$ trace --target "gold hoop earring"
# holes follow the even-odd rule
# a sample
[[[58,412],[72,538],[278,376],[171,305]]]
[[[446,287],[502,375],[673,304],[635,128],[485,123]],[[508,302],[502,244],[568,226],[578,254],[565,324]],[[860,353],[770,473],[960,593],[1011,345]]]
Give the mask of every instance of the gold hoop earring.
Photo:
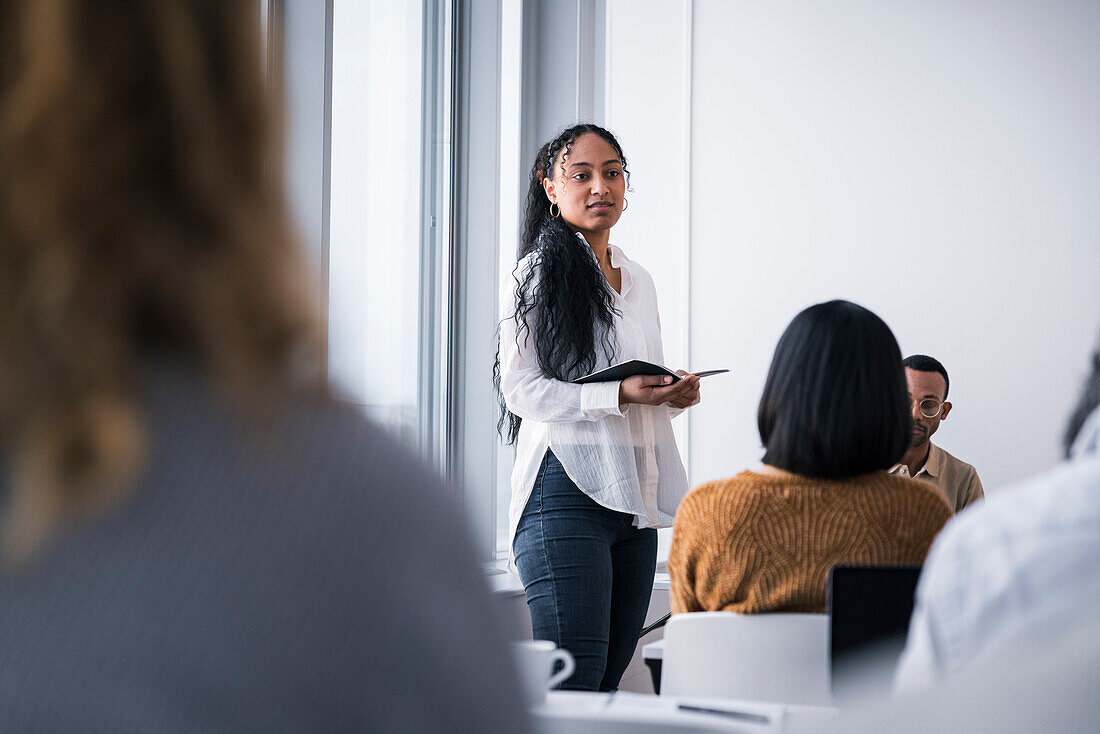
[[[623,212],[625,212],[628,208],[629,203],[627,199],[624,196],[624,201]]]
[[[556,202],[552,202],[550,208],[550,213],[553,218],[558,218],[560,213],[560,207],[558,207],[558,211],[555,213],[555,207],[557,207]]]

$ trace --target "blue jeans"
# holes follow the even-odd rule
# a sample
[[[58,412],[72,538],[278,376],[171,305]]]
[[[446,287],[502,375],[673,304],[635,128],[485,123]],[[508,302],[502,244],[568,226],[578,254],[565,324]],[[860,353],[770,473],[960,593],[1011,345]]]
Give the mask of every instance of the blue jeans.
[[[604,508],[586,495],[570,480],[557,458],[548,449],[520,520],[513,545],[516,563],[525,588],[535,639],[548,639],[570,652],[576,660],[576,673],[561,685],[562,689],[614,691],[635,650],[649,605],[655,568],[657,540],[656,529],[635,529],[632,515]]]

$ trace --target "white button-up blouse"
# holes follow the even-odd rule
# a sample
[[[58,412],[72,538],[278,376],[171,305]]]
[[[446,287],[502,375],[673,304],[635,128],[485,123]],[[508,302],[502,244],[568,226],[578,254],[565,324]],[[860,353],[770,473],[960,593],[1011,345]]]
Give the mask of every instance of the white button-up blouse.
[[[512,491],[509,512],[509,543],[513,543],[519,520],[531,492],[547,447],[553,451],[571,480],[587,495],[604,507],[634,515],[636,527],[669,527],[680,501],[688,489],[686,474],[672,433],[671,416],[679,412],[668,406],[618,405],[619,382],[578,384],[550,379],[540,371],[531,335],[522,329],[523,339],[518,341],[515,315],[502,320],[500,331],[501,389],[508,409],[522,419],[511,480]],[[655,287],[651,275],[614,245],[609,246],[612,267],[621,269],[621,293],[614,296],[621,315],[615,318],[612,336],[615,352],[612,362],[601,353],[593,371],[633,358],[663,364],[663,353]],[[502,280],[501,301],[514,315],[515,289],[536,255],[532,253]]]

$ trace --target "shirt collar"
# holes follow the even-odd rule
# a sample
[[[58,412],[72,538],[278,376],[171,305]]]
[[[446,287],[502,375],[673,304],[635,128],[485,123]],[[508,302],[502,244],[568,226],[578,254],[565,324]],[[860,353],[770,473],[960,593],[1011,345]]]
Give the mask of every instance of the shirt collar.
[[[612,267],[620,270],[621,280],[620,295],[625,297],[632,288],[633,284],[633,279],[631,271],[631,262],[622,250],[615,245],[609,243],[609,250],[611,263]]]
[[[930,443],[929,454],[923,467],[914,474],[910,475],[906,467],[906,476],[917,477],[923,474],[927,474],[933,477],[938,477],[942,471],[943,461],[943,451],[933,444]],[[889,473],[893,474],[898,472],[907,465],[900,462],[889,469]]]
[[[623,251],[618,246],[609,243],[608,248],[612,267],[619,268],[627,266],[629,260]]]
[[[944,452],[937,446],[929,441],[930,450],[925,464],[918,473],[924,472],[933,477],[939,477],[942,471],[943,464]]]
[[[618,246],[609,243],[608,250],[612,267],[620,269],[622,278],[620,295],[625,296],[632,286],[633,280],[630,271],[630,260]],[[583,244],[591,256],[595,261],[595,255],[590,246],[581,233],[578,232],[574,234]]]
[[[617,268],[626,266],[630,261],[623,251],[616,245],[609,243],[608,248],[612,266]],[[575,232],[574,235],[588,251],[594,260],[595,254],[588,242],[580,232]]]

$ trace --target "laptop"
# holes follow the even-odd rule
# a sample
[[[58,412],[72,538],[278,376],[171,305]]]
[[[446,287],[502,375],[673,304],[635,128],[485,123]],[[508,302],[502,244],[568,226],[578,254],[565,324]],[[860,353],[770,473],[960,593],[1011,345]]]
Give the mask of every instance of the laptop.
[[[827,603],[830,616],[830,660],[833,697],[839,701],[881,697],[889,694],[892,687],[894,671],[903,648],[914,605],[915,592],[920,572],[920,566],[846,566],[835,567],[830,571],[827,594]]]

